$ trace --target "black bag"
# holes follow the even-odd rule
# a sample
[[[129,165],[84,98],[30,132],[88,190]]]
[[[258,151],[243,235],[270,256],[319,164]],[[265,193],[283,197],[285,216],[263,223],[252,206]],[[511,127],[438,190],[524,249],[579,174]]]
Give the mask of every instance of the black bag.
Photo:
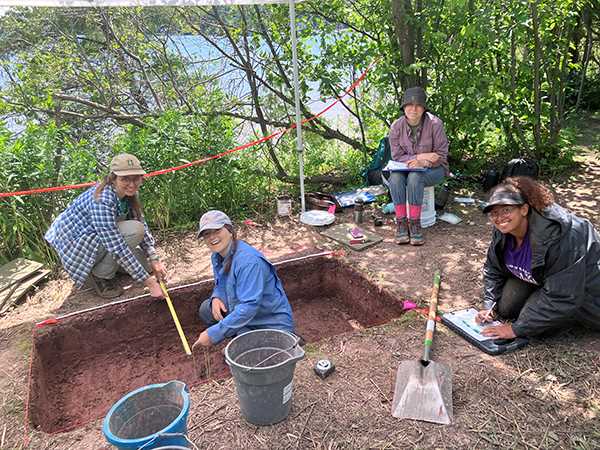
[[[539,174],[539,166],[536,161],[520,158],[516,158],[518,159],[513,159],[507,163],[502,172],[501,181],[508,177],[519,176],[525,176],[535,178],[537,178]]]
[[[495,168],[491,168],[484,173],[482,177],[482,187],[485,193],[487,192],[499,183],[500,179],[500,174]]]

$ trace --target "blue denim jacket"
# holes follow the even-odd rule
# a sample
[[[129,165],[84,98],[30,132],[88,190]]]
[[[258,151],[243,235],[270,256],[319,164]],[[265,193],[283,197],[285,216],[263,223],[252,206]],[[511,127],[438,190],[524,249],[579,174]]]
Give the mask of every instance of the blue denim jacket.
[[[224,259],[219,253],[214,253],[211,258],[215,281],[215,285],[211,298],[219,297],[227,306],[228,314],[224,319],[208,328],[207,332],[212,343],[218,343],[226,337],[231,337],[242,331],[270,328],[293,332],[294,328],[291,307],[280,280],[273,265],[258,251],[244,241],[238,240],[229,274],[224,274]]]

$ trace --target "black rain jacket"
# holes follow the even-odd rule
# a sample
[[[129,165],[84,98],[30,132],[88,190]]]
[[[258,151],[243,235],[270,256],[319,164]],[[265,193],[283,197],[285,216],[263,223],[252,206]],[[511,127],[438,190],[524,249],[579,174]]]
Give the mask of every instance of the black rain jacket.
[[[533,336],[576,322],[582,323],[596,329],[600,329],[600,236],[589,221],[578,217],[556,204],[552,204],[540,213],[530,206],[529,223],[530,242],[532,247],[532,275],[540,287],[539,294],[533,296],[526,302],[517,319],[511,326],[518,337]],[[506,236],[495,228],[483,270],[484,282],[484,301],[500,301],[505,281],[513,276],[505,266],[503,259]]]

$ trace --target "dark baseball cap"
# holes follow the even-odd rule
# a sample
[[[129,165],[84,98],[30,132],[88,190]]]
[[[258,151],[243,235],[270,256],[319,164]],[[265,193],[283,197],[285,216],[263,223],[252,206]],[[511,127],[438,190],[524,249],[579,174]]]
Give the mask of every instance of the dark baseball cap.
[[[489,198],[488,203],[483,210],[483,213],[489,213],[494,206],[499,205],[522,205],[526,203],[521,194],[518,192],[507,189],[503,187],[500,187],[493,192]]]
[[[426,108],[426,100],[427,96],[423,88],[419,87],[413,87],[406,89],[403,96],[401,108],[403,108],[409,104],[415,104],[420,105]]]

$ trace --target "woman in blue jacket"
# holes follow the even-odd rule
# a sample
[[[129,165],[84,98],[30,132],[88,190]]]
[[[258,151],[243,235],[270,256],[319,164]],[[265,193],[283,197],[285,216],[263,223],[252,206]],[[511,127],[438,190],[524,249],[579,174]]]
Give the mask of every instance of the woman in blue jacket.
[[[210,210],[201,217],[199,227],[199,236],[207,245],[212,252],[211,259],[215,282],[215,286],[211,297],[203,301],[199,309],[199,316],[209,327],[201,333],[194,345],[208,346],[219,343],[224,339],[255,329],[278,329],[294,333],[294,328],[291,307],[280,280],[273,265],[257,250],[242,240],[238,240],[231,221],[225,213],[215,210]]]

